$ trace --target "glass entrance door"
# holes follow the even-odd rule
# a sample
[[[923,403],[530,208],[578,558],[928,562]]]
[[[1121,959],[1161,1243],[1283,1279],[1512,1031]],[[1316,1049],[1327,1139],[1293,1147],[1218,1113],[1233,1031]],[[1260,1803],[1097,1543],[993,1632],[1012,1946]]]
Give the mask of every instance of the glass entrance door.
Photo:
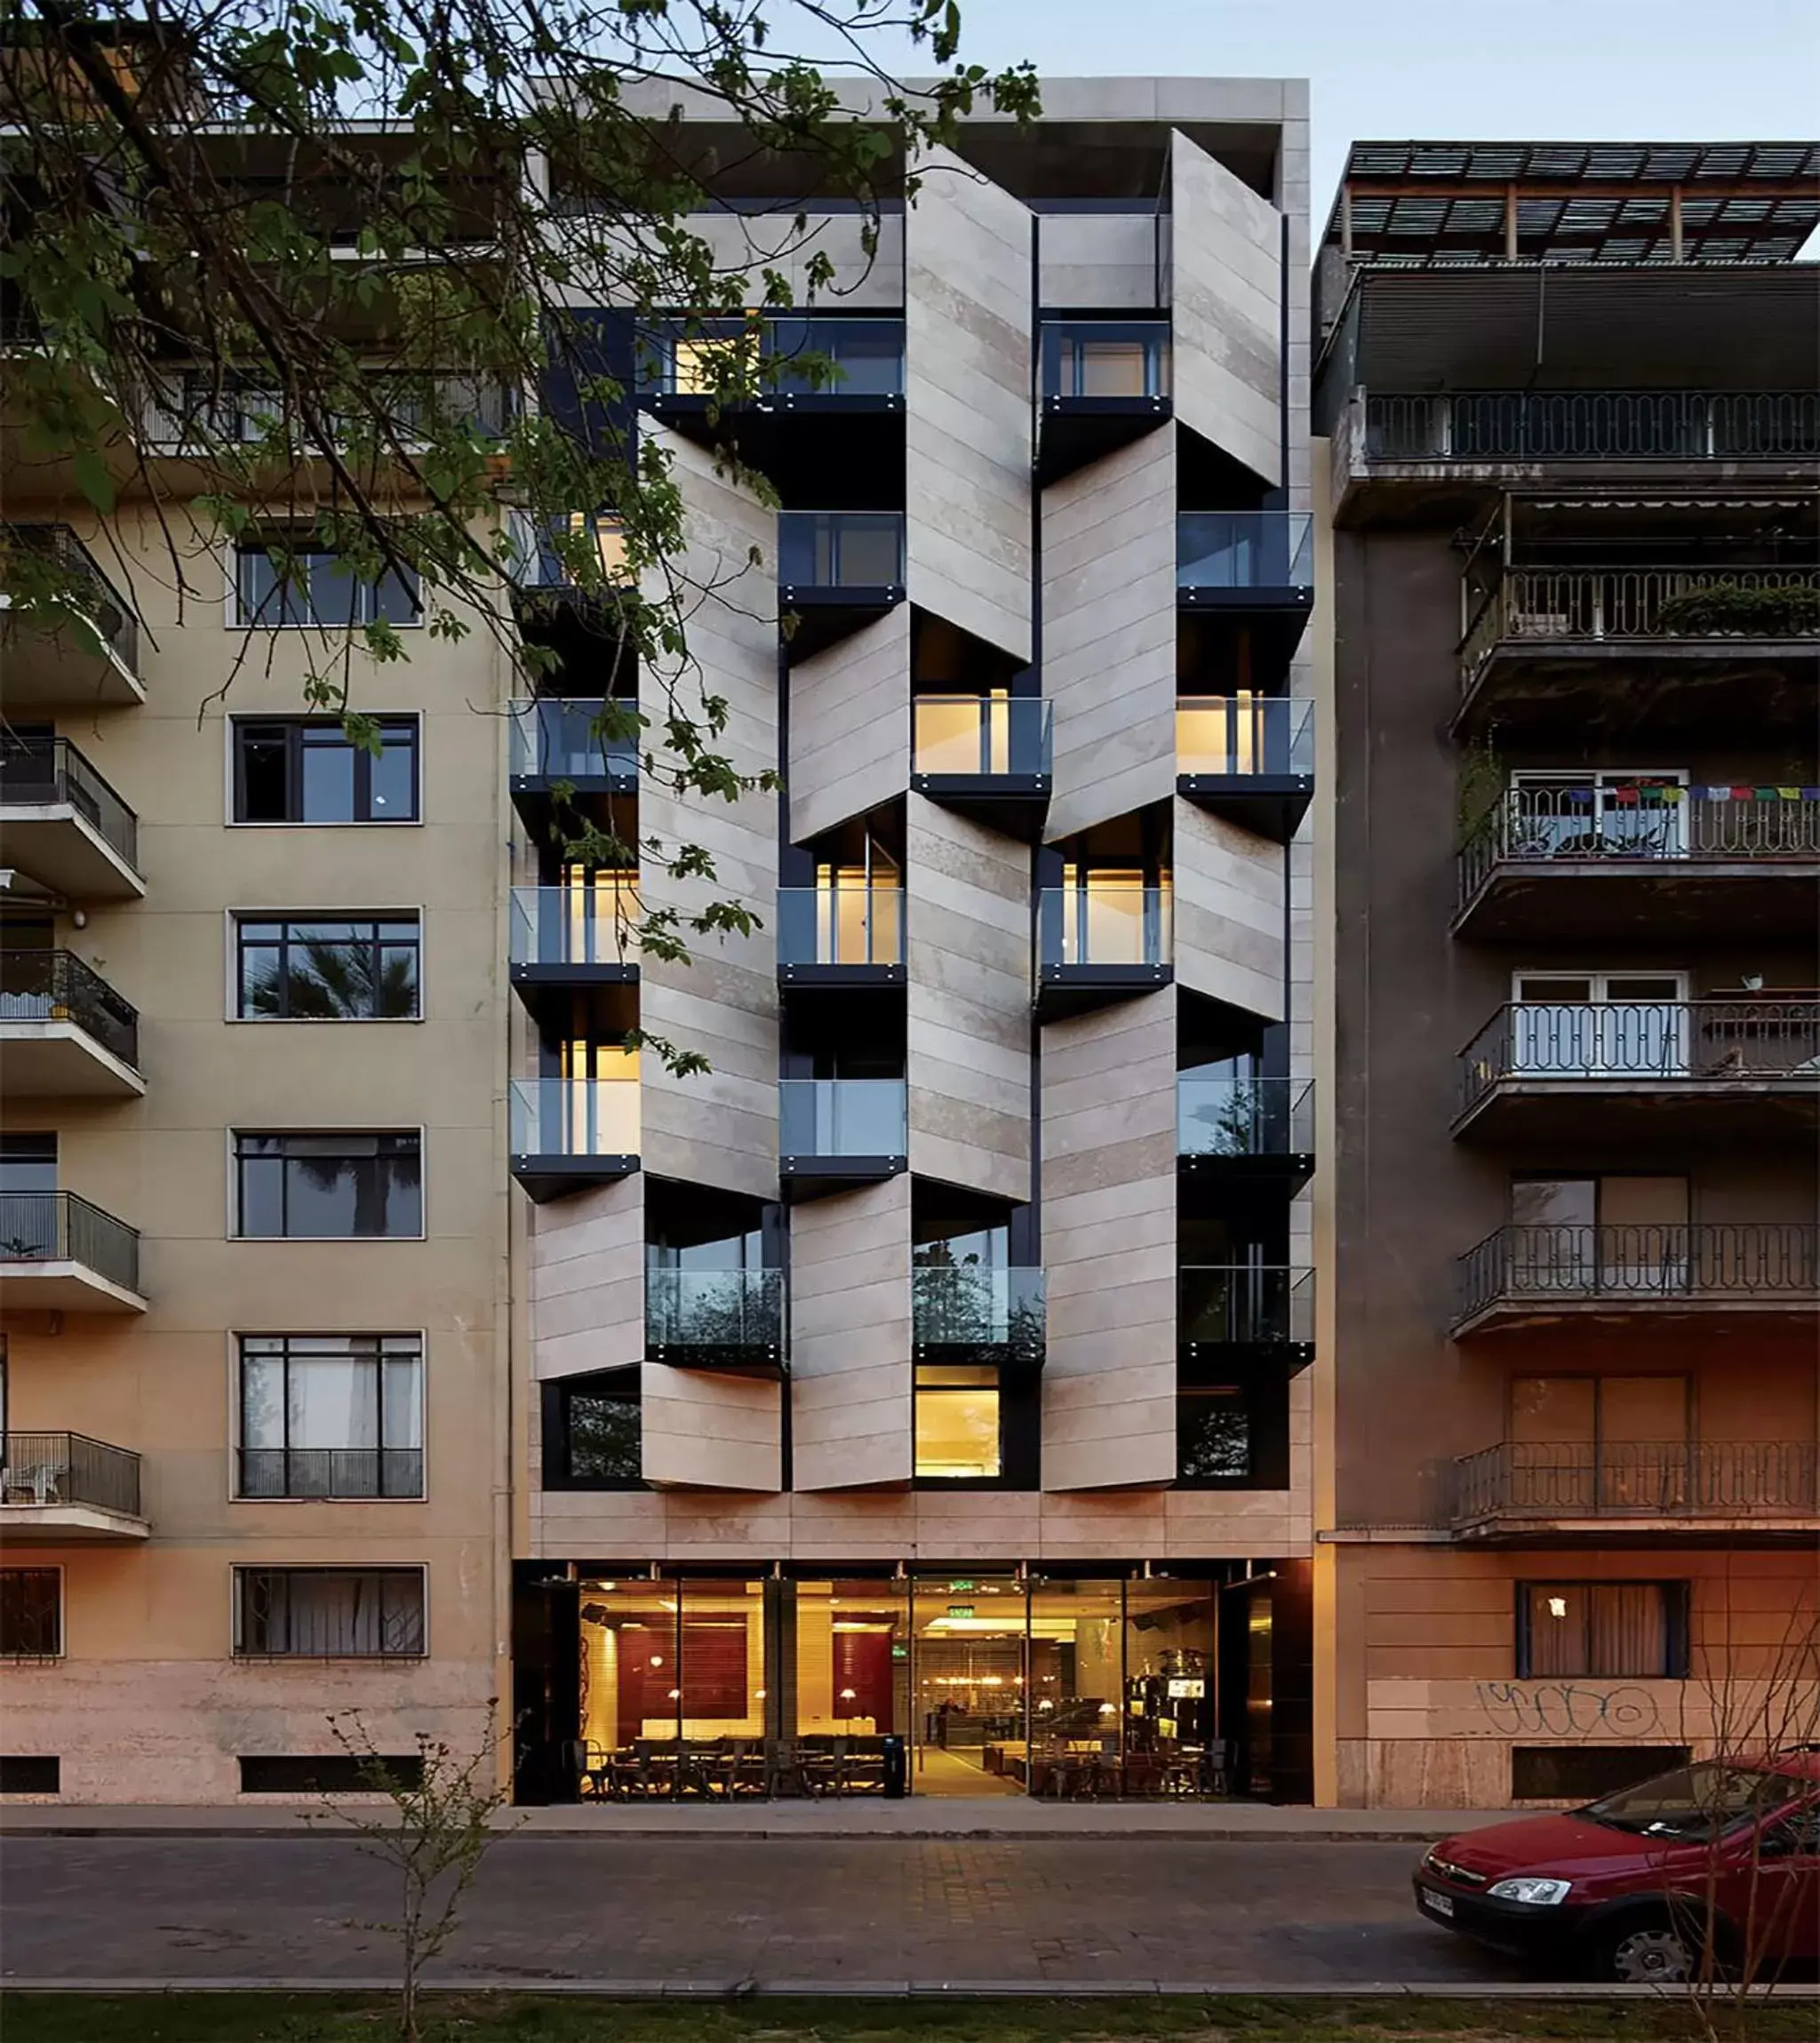
[[[1023,1792],[1028,1752],[1028,1707],[1032,1649],[1026,1587],[1011,1576],[919,1576],[913,1584],[913,1793],[955,1797],[1006,1795]]]

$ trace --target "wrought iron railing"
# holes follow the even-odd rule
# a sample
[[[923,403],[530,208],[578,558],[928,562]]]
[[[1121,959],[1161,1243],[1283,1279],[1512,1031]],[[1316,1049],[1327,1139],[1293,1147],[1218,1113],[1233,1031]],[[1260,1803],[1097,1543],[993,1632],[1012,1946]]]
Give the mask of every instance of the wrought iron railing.
[[[1312,590],[1313,582],[1312,515],[1288,511],[1185,512],[1177,516],[1177,584],[1180,588]]]
[[[914,1266],[912,1273],[913,1338],[920,1347],[1002,1348],[1023,1359],[1040,1360],[1045,1339],[1046,1273],[1037,1266]]]
[[[1234,697],[1178,697],[1177,707],[1177,767],[1179,775],[1196,777],[1290,778],[1313,775],[1314,749],[1312,702],[1306,699],[1251,694]]]
[[[1820,1077],[1820,999],[1809,997],[1625,1002],[1512,1002],[1500,1009],[1461,1055],[1459,1111],[1465,1113],[1500,1081],[1646,1078],[1690,1088],[1755,1079]]]
[[[0,807],[68,806],[84,818],[128,866],[137,869],[137,816],[74,745],[63,738],[0,738]]]
[[[131,1292],[139,1292],[139,1232],[77,1195],[66,1191],[0,1192],[0,1263],[74,1262]]]
[[[1466,840],[1458,858],[1459,902],[1467,905],[1497,866],[1560,861],[1644,862],[1724,860],[1810,863],[1820,857],[1820,791],[1655,786],[1618,790],[1589,783],[1513,790],[1498,802]]]
[[[899,887],[860,885],[780,889],[778,897],[777,954],[779,966],[812,965],[902,966],[905,962],[905,894]]]
[[[784,1273],[775,1269],[701,1271],[663,1268],[647,1270],[645,1277],[645,1325],[648,1347],[660,1348],[778,1351],[783,1340]]]
[[[71,608],[130,670],[137,666],[137,625],[130,605],[110,581],[92,554],[68,526],[57,523],[10,523],[0,527],[0,563],[8,550],[35,555],[53,571]],[[54,624],[54,617],[44,620]]]
[[[1576,569],[1523,566],[1506,570],[1473,616],[1460,649],[1464,682],[1469,684],[1493,648],[1506,642],[1548,644],[1634,639],[1679,640],[1713,637],[1803,637],[1815,635],[1816,625],[1805,617],[1808,602],[1820,597],[1820,569],[1762,567]],[[1781,592],[1802,592],[1781,600]]]
[[[1314,1336],[1314,1272],[1303,1267],[1241,1265],[1183,1265],[1178,1273],[1178,1340],[1181,1345],[1311,1343]]]
[[[1820,1230],[1809,1223],[1771,1222],[1685,1225],[1513,1225],[1496,1230],[1459,1259],[1459,1318],[1463,1322],[1499,1304],[1527,1307],[1571,1301],[1672,1302],[1781,1299],[1793,1302],[1820,1295]]]
[[[1184,1077],[1177,1079],[1177,1151],[1179,1155],[1240,1158],[1305,1154],[1313,1151],[1313,1089],[1311,1081],[1279,1077]]]
[[[102,1047],[128,1065],[136,1068],[138,1062],[138,1011],[76,955],[62,950],[0,949],[0,1021],[73,1021]]]
[[[1808,1517],[1816,1511],[1816,1446],[1812,1441],[1652,1442],[1601,1441],[1597,1443],[1504,1442],[1454,1461],[1451,1515],[1456,1523],[1468,1524],[1496,1518],[1742,1516]]]
[[[1368,392],[1365,396],[1366,456],[1369,459],[1474,462],[1571,460],[1809,459],[1820,456],[1820,391],[1700,392],[1679,390],[1616,391],[1587,389],[1410,394]]]
[[[796,591],[898,587],[905,581],[905,522],[903,513],[803,511],[784,511],[778,515],[778,581],[781,589]]]
[[[424,1495],[422,1451],[419,1448],[241,1448],[238,1452],[238,1496],[243,1499],[278,1498],[415,1498]]]
[[[9,1431],[0,1436],[0,1501],[13,1506],[84,1505],[136,1517],[141,1515],[140,1455],[77,1433]]]
[[[779,1085],[779,1154],[794,1158],[898,1157],[907,1151],[907,1087],[902,1079],[785,1080]]]

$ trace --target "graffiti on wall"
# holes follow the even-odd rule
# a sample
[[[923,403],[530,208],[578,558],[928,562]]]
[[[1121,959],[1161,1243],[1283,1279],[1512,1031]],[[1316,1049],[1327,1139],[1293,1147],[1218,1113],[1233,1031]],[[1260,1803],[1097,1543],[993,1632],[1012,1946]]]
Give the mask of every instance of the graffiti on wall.
[[[1487,1680],[1474,1684],[1477,1702],[1493,1729],[1501,1736],[1529,1735],[1636,1739],[1658,1735],[1663,1730],[1657,1702],[1648,1688],[1633,1684]]]

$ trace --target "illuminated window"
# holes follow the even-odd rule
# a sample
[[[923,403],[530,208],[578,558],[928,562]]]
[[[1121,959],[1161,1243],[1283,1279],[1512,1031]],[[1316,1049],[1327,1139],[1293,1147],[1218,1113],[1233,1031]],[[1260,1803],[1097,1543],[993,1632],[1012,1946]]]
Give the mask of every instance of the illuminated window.
[[[993,1367],[922,1365],[916,1368],[914,1393],[915,1473],[918,1478],[954,1479],[997,1478],[1002,1472],[999,1374]]]

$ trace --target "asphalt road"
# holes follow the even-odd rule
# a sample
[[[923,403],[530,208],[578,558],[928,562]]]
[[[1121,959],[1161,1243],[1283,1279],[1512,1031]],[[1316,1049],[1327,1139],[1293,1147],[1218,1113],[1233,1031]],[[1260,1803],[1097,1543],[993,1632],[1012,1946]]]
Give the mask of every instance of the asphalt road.
[[[605,1982],[708,1987],[955,1983],[1351,1984],[1495,1980],[1522,1975],[1506,1962],[1416,1918],[1408,1880],[1419,1847],[1374,1842],[606,1839],[519,1838],[493,1846],[437,1976],[468,1983]],[[0,1863],[0,1954],[6,1980],[164,1981],[269,1978],[347,1984],[387,1977],[394,1945],[371,1926],[395,1914],[390,1876],[348,1839],[36,1838],[13,1835]]]

